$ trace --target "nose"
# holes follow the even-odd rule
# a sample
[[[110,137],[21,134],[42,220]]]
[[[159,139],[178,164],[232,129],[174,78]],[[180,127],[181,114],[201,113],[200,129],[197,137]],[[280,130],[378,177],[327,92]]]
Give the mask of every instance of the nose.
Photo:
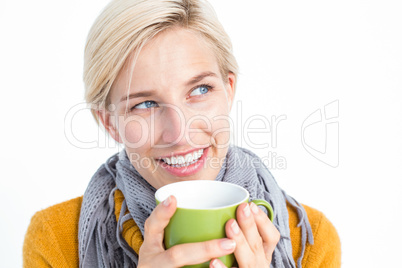
[[[164,144],[175,145],[183,145],[187,144],[186,140],[186,112],[181,107],[172,105],[168,105],[163,108],[163,113],[161,119],[161,130],[163,131],[162,136],[162,140]]]

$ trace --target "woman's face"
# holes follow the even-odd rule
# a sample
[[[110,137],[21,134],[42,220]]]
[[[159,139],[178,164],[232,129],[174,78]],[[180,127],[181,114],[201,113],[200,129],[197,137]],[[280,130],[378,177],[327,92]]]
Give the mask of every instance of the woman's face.
[[[234,92],[235,76],[230,73],[227,78],[221,76],[217,61],[213,52],[200,37],[189,31],[179,28],[161,32],[144,46],[136,62],[134,69],[130,68],[130,63],[124,66],[113,86],[110,97],[113,109],[104,114],[100,113],[101,120],[111,135],[119,142],[124,143],[126,151],[133,165],[138,171],[151,185],[157,189],[167,184],[179,181],[204,179],[215,180],[228,149],[230,137],[230,121],[228,117],[231,108]]]

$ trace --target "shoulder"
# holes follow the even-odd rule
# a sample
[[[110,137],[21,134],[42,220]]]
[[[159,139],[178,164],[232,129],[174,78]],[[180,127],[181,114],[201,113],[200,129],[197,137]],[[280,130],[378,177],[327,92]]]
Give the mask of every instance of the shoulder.
[[[312,229],[314,240],[314,245],[307,244],[304,255],[302,262],[303,267],[341,267],[341,246],[339,236],[334,226],[322,212],[309,206],[302,204],[306,212]],[[296,262],[301,253],[301,229],[297,225],[299,220],[295,209],[288,204],[289,219],[289,223],[292,245],[293,257]]]
[[[77,217],[79,218],[80,211],[83,197],[81,196],[52,206],[40,211],[36,213],[35,214],[32,219],[41,218],[46,218],[47,220],[56,221],[60,220],[65,217],[73,217],[73,218]]]
[[[24,267],[73,267],[78,266],[78,225],[81,206],[82,201],[82,197],[78,197],[67,201],[47,208],[36,213],[32,218],[25,237],[23,249],[23,257]]]

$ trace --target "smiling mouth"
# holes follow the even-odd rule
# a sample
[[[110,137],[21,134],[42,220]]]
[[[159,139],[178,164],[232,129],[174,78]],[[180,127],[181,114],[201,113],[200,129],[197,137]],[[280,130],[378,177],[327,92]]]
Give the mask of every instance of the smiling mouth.
[[[185,155],[166,157],[158,160],[163,162],[168,165],[175,168],[187,167],[196,163],[197,163],[204,153],[205,148],[204,148],[192,152]]]

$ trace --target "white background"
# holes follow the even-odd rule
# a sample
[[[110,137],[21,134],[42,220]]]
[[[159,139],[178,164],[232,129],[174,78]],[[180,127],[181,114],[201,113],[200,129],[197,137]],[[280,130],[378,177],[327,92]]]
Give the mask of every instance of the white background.
[[[252,1],[213,0],[212,4],[234,44],[234,52],[241,70],[235,104],[231,113],[241,129],[242,125],[236,117],[240,101],[243,121],[254,115],[273,116],[287,116],[277,126],[276,148],[271,145],[272,133],[253,134],[254,143],[271,143],[267,149],[253,150],[263,158],[274,152],[277,159],[286,160],[286,166],[281,169],[271,163],[271,170],[281,187],[301,202],[324,212],[338,230],[342,244],[342,267],[390,267],[400,263],[401,243],[402,238],[400,208],[402,204],[402,122],[402,7],[400,1]],[[83,102],[82,66],[84,45],[89,28],[107,1],[101,0],[71,1],[20,1],[2,0],[0,6],[1,145],[0,218],[1,241],[0,246],[0,267],[20,267],[22,263],[22,244],[30,219],[35,212],[57,203],[82,195],[93,173],[118,148],[100,132],[87,110],[78,112],[69,127],[80,141],[98,141],[98,147],[90,149],[77,148],[65,135],[65,118],[71,108]],[[339,102],[339,116],[328,130],[328,148],[339,140],[339,164],[332,167],[309,154],[302,144],[302,123],[309,115],[333,101]],[[325,148],[325,122],[305,131],[305,141],[311,148]],[[330,150],[329,157],[336,162],[338,158],[338,150]],[[238,145],[251,148],[250,144],[237,142]],[[261,121],[255,123],[255,127],[264,126]],[[334,127],[338,122],[340,136]]]

